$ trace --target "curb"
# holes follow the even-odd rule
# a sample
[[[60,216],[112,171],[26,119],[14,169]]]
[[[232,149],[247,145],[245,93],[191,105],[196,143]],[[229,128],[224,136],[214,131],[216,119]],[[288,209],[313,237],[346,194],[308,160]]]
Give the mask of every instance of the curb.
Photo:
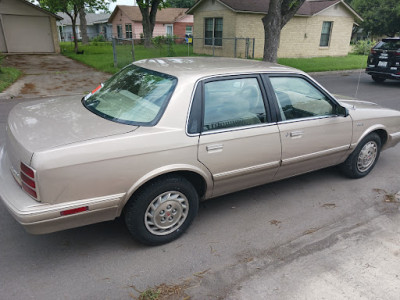
[[[330,71],[312,72],[307,72],[307,74],[312,76],[321,75],[328,75],[343,74],[354,73],[365,72],[365,69],[353,69],[351,70],[340,70]]]

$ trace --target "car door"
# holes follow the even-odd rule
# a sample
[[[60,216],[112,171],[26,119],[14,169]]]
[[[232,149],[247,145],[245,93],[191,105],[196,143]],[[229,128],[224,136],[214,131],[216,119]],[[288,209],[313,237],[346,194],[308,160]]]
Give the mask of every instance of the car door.
[[[351,117],[339,112],[343,111],[341,106],[307,77],[299,75],[275,75],[268,77],[270,87],[276,100],[279,121],[278,125],[282,146],[282,158],[281,167],[276,175],[276,179],[283,178],[341,163],[349,149],[352,137],[352,122]]]
[[[193,126],[194,122],[189,120],[189,132],[199,131],[198,160],[206,166],[212,174],[214,182],[213,196],[216,196],[268,182],[272,180],[280,164],[281,154],[280,136],[276,122],[272,121],[269,108],[264,104],[265,94],[263,90],[261,78],[257,75],[248,75],[244,76],[238,76],[208,79],[200,84],[197,90],[195,98],[200,99],[197,104],[193,103],[192,112],[202,111],[200,124]],[[192,120],[197,119],[191,116]]]

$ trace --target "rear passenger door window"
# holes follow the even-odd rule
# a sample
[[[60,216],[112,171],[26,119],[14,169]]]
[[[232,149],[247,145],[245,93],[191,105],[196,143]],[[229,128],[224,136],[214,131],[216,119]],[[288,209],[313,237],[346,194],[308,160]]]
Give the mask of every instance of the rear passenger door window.
[[[267,118],[261,90],[257,78],[238,78],[236,79],[231,79],[206,82],[204,85],[204,110],[203,131],[218,130],[230,128],[247,126],[265,123]]]

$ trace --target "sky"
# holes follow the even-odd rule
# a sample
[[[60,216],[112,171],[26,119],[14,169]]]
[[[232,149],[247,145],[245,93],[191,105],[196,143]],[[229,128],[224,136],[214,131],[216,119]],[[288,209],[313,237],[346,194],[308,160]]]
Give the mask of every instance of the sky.
[[[112,12],[114,9],[116,5],[135,5],[136,1],[134,0],[117,0],[117,1],[113,3],[112,1],[109,7],[110,12]]]

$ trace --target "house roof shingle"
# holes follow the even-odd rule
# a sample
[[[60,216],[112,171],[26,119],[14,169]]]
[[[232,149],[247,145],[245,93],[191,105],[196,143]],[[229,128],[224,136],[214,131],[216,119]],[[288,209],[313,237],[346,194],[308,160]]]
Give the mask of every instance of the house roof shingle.
[[[158,11],[156,15],[156,22],[161,23],[173,23],[179,18],[185,15],[187,8],[165,8]],[[142,15],[138,6],[117,5],[109,19],[110,23],[119,9],[129,17],[132,21],[141,22],[142,20]]]
[[[237,0],[221,0],[219,1],[232,9],[236,11],[247,12],[254,12],[267,13],[269,6],[269,0],[249,0],[245,1]],[[322,0],[320,1],[305,1],[296,14],[301,15],[311,16],[341,1],[339,0]]]
[[[19,0],[25,4],[30,6],[47,14],[56,18],[57,21],[62,19],[61,17],[56,14],[53,13],[32,3],[28,1],[24,0]]]
[[[111,14],[107,13],[105,14],[87,13],[86,16],[87,25],[91,25],[99,23],[107,23],[109,18]],[[71,18],[65,13],[60,13],[62,12],[56,14],[64,20],[60,21],[63,25],[72,25],[72,23]],[[80,25],[80,19],[78,16],[76,19],[76,25]]]
[[[267,14],[269,6],[270,0],[249,0],[245,1],[239,0],[216,0],[236,12],[246,12]],[[344,4],[357,18],[361,19],[361,17],[349,6],[341,0],[314,0],[310,1],[306,0],[296,13],[297,16],[312,16],[319,13],[327,8],[336,4],[340,2]],[[192,13],[192,12],[203,0],[199,0],[195,5],[188,10],[188,13]]]

